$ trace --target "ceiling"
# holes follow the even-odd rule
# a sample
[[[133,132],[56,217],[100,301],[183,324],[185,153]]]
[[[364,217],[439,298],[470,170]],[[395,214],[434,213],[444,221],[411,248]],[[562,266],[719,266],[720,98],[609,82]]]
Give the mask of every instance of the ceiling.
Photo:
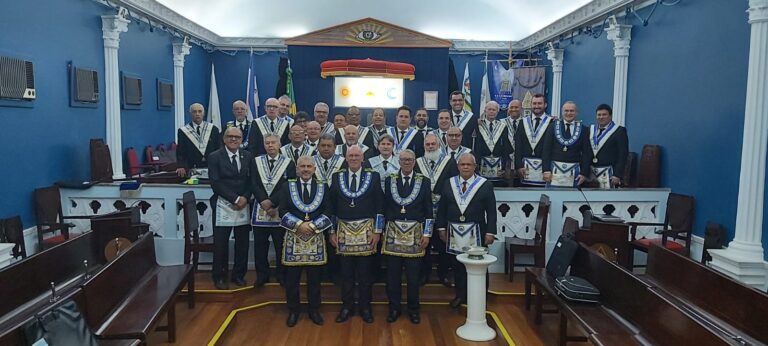
[[[164,5],[222,37],[290,38],[328,27],[368,17],[373,18],[444,39],[488,41],[516,41],[522,39],[591,1],[587,0],[424,0],[420,1],[404,0],[369,1],[361,0],[286,0],[282,1],[250,0],[156,0]]]

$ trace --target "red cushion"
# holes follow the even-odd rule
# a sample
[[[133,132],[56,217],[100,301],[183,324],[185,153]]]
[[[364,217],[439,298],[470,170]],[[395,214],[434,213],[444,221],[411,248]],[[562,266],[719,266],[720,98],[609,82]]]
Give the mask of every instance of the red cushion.
[[[395,62],[388,62],[387,61],[386,66],[388,73],[412,74],[414,73],[415,69],[413,65],[405,63]]]
[[[655,244],[661,246],[662,244],[662,238],[654,238],[650,239],[648,238],[643,239],[635,240],[634,243],[647,248],[651,246],[651,244]],[[665,244],[665,248],[675,251],[680,251],[685,249],[684,245],[674,241],[668,239]]]

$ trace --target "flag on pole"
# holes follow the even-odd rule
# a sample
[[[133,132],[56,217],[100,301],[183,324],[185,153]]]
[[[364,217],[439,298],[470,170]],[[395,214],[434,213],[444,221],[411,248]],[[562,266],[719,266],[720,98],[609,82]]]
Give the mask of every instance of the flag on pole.
[[[254,51],[251,51],[250,56],[250,60],[249,64],[247,84],[246,99],[246,104],[248,109],[247,114],[247,119],[252,120],[256,117],[258,117],[259,98],[258,89],[255,72],[256,68]]]
[[[465,67],[462,85],[462,93],[464,97],[465,102],[464,103],[464,110],[472,113],[471,96],[470,80],[469,76],[468,61],[465,65]]]
[[[487,61],[486,66],[485,72],[482,78],[481,87],[481,95],[480,108],[480,112],[483,118],[485,118],[485,107],[488,102],[491,101],[487,69]]]
[[[286,85],[286,94],[291,100],[291,108],[289,112],[291,114],[296,114],[297,110],[296,100],[295,95],[293,82],[292,77],[293,71],[290,65],[290,60],[288,60],[288,66],[286,69],[287,80]]]
[[[207,117],[209,121],[213,124],[220,129],[222,128],[219,101],[217,88],[215,74],[214,66],[212,63],[211,73],[211,77],[210,92]]]

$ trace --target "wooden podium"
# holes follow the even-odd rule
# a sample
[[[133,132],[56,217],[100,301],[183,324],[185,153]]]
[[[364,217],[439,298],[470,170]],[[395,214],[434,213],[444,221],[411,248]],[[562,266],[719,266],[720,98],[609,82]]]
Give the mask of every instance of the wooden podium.
[[[615,258],[619,265],[631,270],[632,249],[629,242],[629,225],[625,223],[613,223],[603,222],[593,219],[590,228],[579,228],[575,235],[576,242],[581,242],[593,248],[598,252],[608,258]]]

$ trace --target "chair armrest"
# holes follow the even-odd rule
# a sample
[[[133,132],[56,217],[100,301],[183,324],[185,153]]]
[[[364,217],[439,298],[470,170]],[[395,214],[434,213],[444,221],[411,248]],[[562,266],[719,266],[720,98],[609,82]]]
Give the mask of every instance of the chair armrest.
[[[65,219],[90,219],[98,215],[86,216],[88,215],[74,215],[72,216],[63,216],[60,218]]]
[[[628,225],[633,226],[663,226],[665,225],[664,223],[660,223],[642,222],[627,222]]]
[[[662,235],[676,235],[688,233],[691,231],[685,230],[666,230],[660,229],[662,230],[658,230],[654,231],[655,234]]]

